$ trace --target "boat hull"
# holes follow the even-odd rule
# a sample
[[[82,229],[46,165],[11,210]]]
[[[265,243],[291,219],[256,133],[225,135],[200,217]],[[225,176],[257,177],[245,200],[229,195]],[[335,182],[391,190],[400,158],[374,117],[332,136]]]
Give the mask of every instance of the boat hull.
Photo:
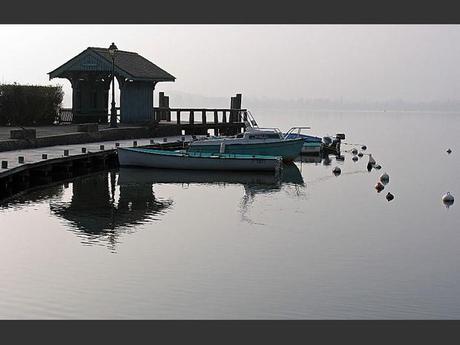
[[[242,171],[275,171],[281,168],[281,158],[273,156],[255,156],[224,154],[186,153],[137,148],[118,148],[118,159],[121,166],[132,166],[147,167],[163,169],[203,170]]]
[[[230,154],[255,155],[259,155],[280,156],[286,162],[292,161],[300,155],[304,143],[303,139],[296,139],[292,140],[286,140],[273,142],[255,143],[229,143],[225,142],[224,152]],[[221,142],[213,143],[208,143],[204,142],[199,144],[193,143],[188,147],[188,152],[196,152],[219,153],[221,149]]]
[[[322,144],[320,143],[309,143],[305,142],[302,148],[302,150],[301,152],[305,154],[310,154],[314,153],[315,154],[320,153],[322,148]]]

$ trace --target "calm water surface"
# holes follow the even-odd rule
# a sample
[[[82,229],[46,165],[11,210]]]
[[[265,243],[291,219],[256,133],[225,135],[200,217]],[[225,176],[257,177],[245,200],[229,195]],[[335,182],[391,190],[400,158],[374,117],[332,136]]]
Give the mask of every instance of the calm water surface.
[[[4,203],[0,209],[0,318],[43,318],[250,319],[403,319],[460,318],[460,272],[457,267],[460,254],[460,199],[448,209],[441,203],[441,196],[448,191],[460,198],[458,178],[460,171],[458,137],[460,114],[369,112],[353,113],[261,111],[255,113],[260,125],[281,127],[285,131],[292,125],[311,125],[313,134],[324,135],[345,132],[347,143],[365,144],[383,169],[367,172],[367,156],[354,163],[349,152],[343,152],[346,161],[311,159],[287,167],[280,178],[267,174],[211,173],[124,169],[81,177],[69,183],[47,187]],[[378,194],[373,187],[385,170],[390,176],[390,183]],[[343,173],[336,178],[331,171],[337,164]],[[384,197],[389,190],[396,198],[389,203]],[[454,151],[450,156],[445,151],[449,147]]]

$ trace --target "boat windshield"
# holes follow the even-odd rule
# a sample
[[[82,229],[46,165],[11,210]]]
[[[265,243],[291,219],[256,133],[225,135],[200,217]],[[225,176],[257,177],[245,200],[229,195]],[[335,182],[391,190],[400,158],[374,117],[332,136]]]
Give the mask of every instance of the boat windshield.
[[[250,139],[280,139],[280,135],[277,133],[258,133],[256,134],[251,134],[247,137]]]

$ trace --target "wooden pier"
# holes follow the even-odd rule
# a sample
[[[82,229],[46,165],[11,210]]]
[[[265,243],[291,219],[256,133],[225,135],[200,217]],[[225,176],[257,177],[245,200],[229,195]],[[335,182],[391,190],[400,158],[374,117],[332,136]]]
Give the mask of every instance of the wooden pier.
[[[114,168],[118,166],[116,147],[156,147],[161,146],[167,149],[176,148],[182,141],[186,142],[191,140],[192,136],[181,137],[148,138],[132,140],[110,141],[72,145],[64,145],[42,148],[0,152],[1,165],[0,170],[0,202],[21,192],[37,187],[98,171]]]

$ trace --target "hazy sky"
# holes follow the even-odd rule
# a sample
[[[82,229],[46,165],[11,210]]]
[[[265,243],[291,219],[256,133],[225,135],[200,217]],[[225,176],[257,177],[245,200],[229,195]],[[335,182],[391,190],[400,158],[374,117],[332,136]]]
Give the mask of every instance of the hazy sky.
[[[277,25],[39,25],[0,25],[0,41],[2,45],[0,57],[0,81],[36,84],[62,84],[69,100],[70,84],[66,79],[55,79],[49,82],[47,73],[59,66],[89,46],[108,47],[113,40],[121,50],[136,51],[178,78],[175,83],[158,83],[155,92],[173,90],[210,96],[229,97],[239,91],[246,97],[307,98],[326,98],[350,100],[377,100],[400,99],[415,101],[460,99],[460,26],[456,25]]]

